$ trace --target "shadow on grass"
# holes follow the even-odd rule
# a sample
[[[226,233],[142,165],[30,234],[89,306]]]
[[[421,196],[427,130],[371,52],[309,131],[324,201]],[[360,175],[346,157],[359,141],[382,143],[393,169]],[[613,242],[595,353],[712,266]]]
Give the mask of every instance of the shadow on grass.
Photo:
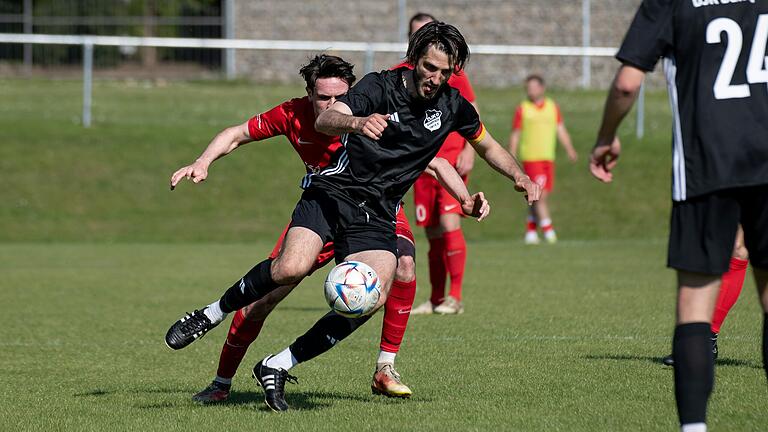
[[[607,354],[605,355],[587,355],[582,358],[589,360],[602,360],[625,361],[645,361],[657,364],[663,364],[663,357],[653,356],[639,356],[625,355]],[[737,359],[727,358],[718,358],[715,364],[719,367],[725,366],[728,367],[741,367],[757,369],[762,369],[763,367],[754,362]]]
[[[245,409],[266,412],[272,411],[264,403],[264,394],[260,391],[233,391],[229,399],[225,402],[203,405],[190,400],[195,391],[181,389],[159,388],[155,389],[145,389],[111,390],[99,389],[73,394],[74,397],[96,397],[122,393],[123,394],[154,395],[158,394],[171,395],[184,395],[171,401],[166,401],[155,403],[145,403],[133,405],[136,408],[145,410],[187,408],[191,405],[208,408],[223,407],[241,407]],[[370,395],[366,396],[358,394],[323,391],[295,391],[286,393],[286,399],[292,410],[315,410],[329,408],[336,402],[414,403],[432,402],[430,399],[419,398],[410,401],[394,398],[388,398]]]
[[[327,307],[295,306],[280,306],[280,310],[285,311],[309,312],[328,312],[329,309]]]

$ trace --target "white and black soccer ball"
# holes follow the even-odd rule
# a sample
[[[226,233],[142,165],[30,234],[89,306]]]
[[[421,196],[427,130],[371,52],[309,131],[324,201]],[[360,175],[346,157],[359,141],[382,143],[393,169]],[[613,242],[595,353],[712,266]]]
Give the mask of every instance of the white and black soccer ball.
[[[371,267],[364,263],[356,261],[345,261],[336,266],[329,272],[324,285],[325,298],[331,308],[337,313],[343,316],[353,318],[368,314],[373,310],[381,295],[380,281],[377,274]]]

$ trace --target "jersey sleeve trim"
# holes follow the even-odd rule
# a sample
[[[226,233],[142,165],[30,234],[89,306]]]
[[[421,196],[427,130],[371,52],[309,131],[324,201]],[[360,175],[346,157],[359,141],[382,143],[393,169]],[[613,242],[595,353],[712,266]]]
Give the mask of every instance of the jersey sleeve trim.
[[[516,110],[514,115],[513,124],[513,130],[518,130],[522,129],[523,111],[522,105],[519,105]]]
[[[476,132],[476,133],[472,134],[471,136],[465,137],[469,143],[473,145],[477,144],[483,140],[486,136],[487,135],[486,130],[484,124],[480,123],[480,126]]]

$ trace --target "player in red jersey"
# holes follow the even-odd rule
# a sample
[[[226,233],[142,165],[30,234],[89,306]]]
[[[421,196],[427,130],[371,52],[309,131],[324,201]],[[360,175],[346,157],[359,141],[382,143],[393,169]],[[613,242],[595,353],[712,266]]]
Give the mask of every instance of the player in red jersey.
[[[286,136],[304,163],[308,174],[315,173],[327,167],[332,155],[341,145],[338,137],[327,136],[314,130],[315,117],[330,106],[336,98],[346,93],[355,79],[352,73],[352,65],[337,57],[321,55],[302,68],[301,73],[307,84],[307,96],[290,100],[264,113],[255,116],[243,124],[225,130],[217,135],[201,157],[193,164],[179,169],[170,180],[172,189],[185,177],[196,183],[206,180],[208,168],[213,161],[231,152],[240,145],[280,135]],[[415,285],[413,236],[404,212],[399,210],[396,228],[400,252],[397,274],[386,303],[379,358],[372,385],[382,394],[401,397],[410,396],[410,389],[401,382],[394,368],[394,359],[401,343],[415,292]],[[249,346],[257,337],[267,316],[274,308],[298,283],[278,288],[260,300],[236,312],[222,350],[216,377],[207,388],[192,397],[200,403],[220,402],[228,399],[232,379]],[[436,175],[444,177],[445,171],[454,176],[454,182],[463,187],[460,179],[447,162],[437,159],[429,167]],[[310,273],[328,263],[334,256],[333,243],[327,243],[319,254]],[[286,228],[269,257],[275,259],[281,248]]]
[[[416,181],[413,187],[417,226],[424,227],[429,243],[428,261],[431,292],[429,300],[412,309],[412,314],[458,314],[463,312],[462,295],[462,286],[466,260],[466,245],[461,225],[461,206],[434,178],[425,174]],[[454,132],[447,137],[438,154],[453,165],[466,183],[470,172],[474,164],[475,149],[459,134]],[[451,75],[446,84],[459,90],[460,94],[477,109],[474,91],[464,70]],[[436,20],[432,15],[425,13],[417,13],[410,19],[409,36],[426,24]],[[450,275],[450,287],[448,296],[444,295],[447,275]],[[392,68],[414,67],[406,63],[402,63]]]

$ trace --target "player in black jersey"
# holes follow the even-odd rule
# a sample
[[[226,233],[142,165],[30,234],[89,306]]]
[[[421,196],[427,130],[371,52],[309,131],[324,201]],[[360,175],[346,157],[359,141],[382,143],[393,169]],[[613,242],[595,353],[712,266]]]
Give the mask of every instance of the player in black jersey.
[[[766,64],[766,43],[768,39],[768,1],[643,0],[617,56],[622,63],[608,96],[602,123],[590,163],[591,172],[600,180],[610,183],[620,150],[620,144],[613,141],[619,124],[633,104],[646,73],[653,70],[659,58],[663,57],[673,115],[673,200],[668,265],[678,271],[677,321],[673,341],[675,393],[681,429],[685,432],[706,431],[706,406],[714,381],[714,362],[710,339],[710,324],[722,274],[727,270],[738,223],[742,224],[764,311],[763,362],[768,374],[768,198],[768,70]]]
[[[491,166],[514,181],[515,190],[524,192],[529,205],[538,199],[542,190],[522,170],[516,160],[487,133],[472,105],[445,83],[451,74],[462,69],[469,56],[469,49],[463,37],[454,26],[433,21],[412,35],[408,49],[408,61],[415,66],[413,71],[405,68],[368,75],[327,111],[332,114],[316,121],[316,130],[331,135],[342,135],[343,148],[339,149],[331,166],[309,177],[303,184],[305,190],[293,213],[291,225],[278,259],[261,262],[208,308],[222,316],[256,301],[277,287],[301,278],[308,272],[324,243],[333,239],[337,261],[363,261],[377,271],[383,292],[377,308],[385,302],[396,267],[395,213],[402,197],[435,156],[449,132],[456,131],[465,137]],[[255,366],[254,375],[259,381],[270,383],[265,389],[267,403],[274,409],[284,410],[288,407],[283,397],[284,383],[290,377],[286,371],[297,362],[290,350],[288,355],[280,356],[287,364],[275,364],[271,356]],[[176,322],[167,333],[175,339],[187,341],[186,345],[218,324],[201,313],[186,317]],[[320,329],[314,333],[323,336],[300,338],[292,347],[303,341],[303,348],[316,355],[332,347],[330,331]],[[343,320],[344,333],[349,334],[355,327],[347,320]]]

